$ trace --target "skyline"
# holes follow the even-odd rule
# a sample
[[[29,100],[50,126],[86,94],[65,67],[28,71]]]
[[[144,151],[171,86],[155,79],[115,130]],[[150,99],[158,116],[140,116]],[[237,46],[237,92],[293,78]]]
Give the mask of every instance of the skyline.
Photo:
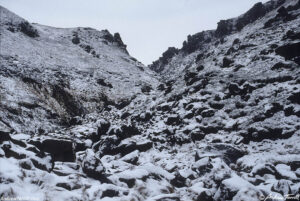
[[[158,0],[90,0],[83,3],[82,0],[65,0],[62,2],[58,0],[47,1],[45,0],[0,0],[0,4],[20,16],[31,22],[56,27],[66,28],[73,27],[91,27],[100,30],[107,29],[112,33],[119,32],[130,54],[146,65],[148,65],[159,58],[168,47],[172,47],[181,48],[184,40],[190,35],[206,30],[216,29],[218,21],[239,16],[251,8],[259,0],[249,0],[245,1],[233,0],[224,1],[214,0],[207,2],[203,0],[165,0],[163,3]]]

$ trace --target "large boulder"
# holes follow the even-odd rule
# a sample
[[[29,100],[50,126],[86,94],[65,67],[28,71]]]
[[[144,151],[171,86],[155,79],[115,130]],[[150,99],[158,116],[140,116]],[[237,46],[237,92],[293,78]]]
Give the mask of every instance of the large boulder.
[[[223,159],[226,164],[236,163],[236,161],[240,158],[245,155],[245,152],[238,148],[228,144],[220,143],[216,143],[214,144],[208,145],[204,148],[203,152],[197,152],[195,160],[196,159],[202,158],[208,156],[214,158],[215,158],[219,157]]]
[[[44,140],[43,140],[39,148],[43,151],[51,154],[54,161],[73,162],[75,161],[75,157],[74,146],[73,142],[69,140],[59,139],[46,139]]]
[[[83,161],[82,162],[82,170],[87,176],[101,181],[102,182],[107,183],[108,180],[107,179],[105,175],[105,169],[101,162],[99,158],[97,158],[95,154],[91,149],[87,149],[85,153],[85,156]]]

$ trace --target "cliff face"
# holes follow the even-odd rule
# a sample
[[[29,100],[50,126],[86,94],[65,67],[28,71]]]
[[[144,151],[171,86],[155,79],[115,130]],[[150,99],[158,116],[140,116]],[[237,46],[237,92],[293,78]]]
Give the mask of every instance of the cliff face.
[[[246,13],[237,18],[221,21],[216,30],[206,31],[189,36],[181,49],[170,48],[150,68],[159,73],[154,73],[138,62],[128,54],[119,34],[110,34],[107,30],[99,31],[89,28],[59,29],[30,23],[1,7],[0,51],[1,55],[0,88],[0,196],[7,197],[26,196],[35,197],[41,200],[190,200],[209,201],[214,200],[255,201],[272,194],[281,198],[288,194],[299,195],[300,177],[300,78],[300,25],[300,1],[293,0],[287,1],[276,0],[257,4]]]

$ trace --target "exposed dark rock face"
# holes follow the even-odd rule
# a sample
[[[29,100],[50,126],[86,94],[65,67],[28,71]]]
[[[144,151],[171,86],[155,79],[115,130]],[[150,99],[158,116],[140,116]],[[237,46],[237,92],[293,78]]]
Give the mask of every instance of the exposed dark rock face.
[[[299,66],[300,64],[299,60],[300,54],[300,42],[296,43],[293,43],[289,44],[279,47],[275,50],[278,55],[282,56],[287,60],[294,60]]]
[[[41,144],[40,149],[45,152],[47,152],[51,154],[53,159],[56,161],[70,162],[74,162],[75,160],[75,155],[73,143],[71,141],[55,139],[45,139]]]
[[[162,57],[158,58],[160,59],[154,62],[148,67],[154,71],[159,72],[163,70],[161,67],[162,66],[168,63],[173,56],[177,54],[178,54],[179,50],[177,48],[173,47],[169,47],[167,51],[162,54]]]

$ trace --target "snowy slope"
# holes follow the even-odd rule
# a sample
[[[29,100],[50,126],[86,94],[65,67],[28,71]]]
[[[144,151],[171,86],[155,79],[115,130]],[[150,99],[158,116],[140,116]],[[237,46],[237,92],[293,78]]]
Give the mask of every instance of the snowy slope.
[[[257,4],[246,13],[237,18],[221,21],[217,30],[206,31],[189,36],[182,49],[171,48],[149,68],[158,72],[153,72],[131,58],[117,33],[114,37],[106,31],[98,31],[88,28],[60,29],[34,24],[19,25],[25,21],[1,7],[1,17],[0,126],[0,197],[28,197],[40,200],[109,200],[186,201],[265,200],[269,196],[283,199],[287,194],[299,200],[300,178],[300,70],[299,66],[300,50],[300,0],[274,0],[263,4]]]
[[[61,29],[35,24],[29,24],[23,19],[17,16],[1,6],[1,68],[2,94],[1,104],[9,110],[18,110],[18,113],[27,113],[27,109],[35,109],[38,114],[33,119],[37,121],[36,125],[32,125],[32,119],[28,118],[25,121],[30,121],[30,125],[22,121],[23,127],[29,126],[32,131],[34,126],[39,127],[38,123],[50,118],[57,115],[65,119],[76,116],[80,116],[99,111],[110,104],[123,106],[141,92],[141,86],[146,86],[155,87],[158,82],[153,77],[151,72],[127,53],[126,48],[118,34],[113,36],[107,30],[99,31],[89,28],[79,28]],[[10,122],[9,118],[7,113],[2,115],[3,121]],[[68,100],[64,100],[63,96],[69,96]],[[18,121],[16,117],[11,123]],[[23,131],[19,127],[17,131]]]

